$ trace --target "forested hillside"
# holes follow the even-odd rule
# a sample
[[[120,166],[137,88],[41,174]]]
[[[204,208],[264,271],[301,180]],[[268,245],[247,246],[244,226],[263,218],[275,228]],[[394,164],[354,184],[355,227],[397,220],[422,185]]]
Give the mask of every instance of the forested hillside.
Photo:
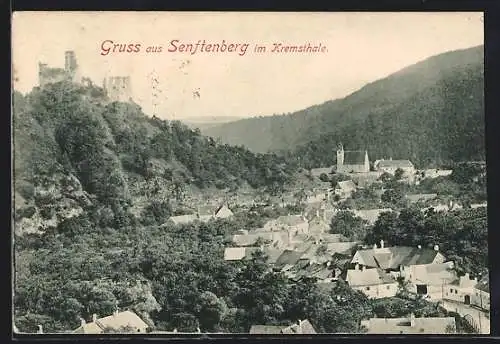
[[[94,198],[118,217],[128,216],[128,209],[139,196],[159,200],[159,190],[171,190],[170,194],[163,192],[166,209],[169,198],[180,198],[186,190],[207,188],[234,189],[244,186],[269,189],[278,188],[287,182],[293,173],[293,168],[284,164],[283,159],[271,154],[254,154],[244,148],[215,143],[213,139],[202,137],[198,131],[189,129],[179,122],[169,122],[145,116],[137,105],[122,103],[108,103],[99,88],[57,83],[42,89],[35,89],[26,96],[16,93],[14,99],[15,190],[18,220],[32,221],[27,227],[39,227],[38,214],[49,220],[62,213],[55,206],[55,200],[61,200],[67,212],[79,213]]]
[[[254,151],[284,151],[295,150],[306,165],[319,166],[332,164],[335,158],[333,152],[340,141],[348,149],[369,149],[370,159],[387,158],[408,158],[417,163],[425,165],[445,162],[484,159],[484,58],[483,45],[473,48],[449,52],[429,58],[382,79],[369,84],[345,98],[328,102],[291,114],[246,119],[206,129],[203,134],[219,138],[224,142],[245,146]]]

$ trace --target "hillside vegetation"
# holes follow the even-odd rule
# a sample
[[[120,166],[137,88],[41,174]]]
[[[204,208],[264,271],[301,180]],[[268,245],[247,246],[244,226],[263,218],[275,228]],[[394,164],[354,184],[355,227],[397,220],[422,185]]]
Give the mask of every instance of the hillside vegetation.
[[[342,143],[348,149],[368,149],[372,160],[385,157],[408,158],[420,165],[429,165],[468,160],[484,160],[484,46],[444,53],[427,59],[382,79],[369,84],[345,98],[326,102],[294,113],[246,119],[206,129],[203,133],[234,145],[243,145],[253,151],[259,152],[292,150],[303,159],[304,165],[323,166],[332,164],[335,160],[334,151],[338,143]]]
[[[162,202],[159,206],[168,216],[172,200],[182,201],[188,190],[219,189],[236,189],[241,187],[262,188],[270,192],[286,184],[294,172],[290,166],[285,166],[283,159],[271,154],[255,154],[242,147],[233,147],[202,136],[199,131],[190,129],[179,122],[169,122],[145,116],[137,105],[122,103],[108,103],[100,88],[79,86],[74,84],[58,83],[42,89],[34,89],[28,96],[14,93],[14,109],[15,199],[17,215],[16,228],[18,233],[28,230],[34,232],[55,226],[63,218],[79,213],[91,204],[107,209],[118,223],[126,222],[137,202],[142,201],[147,205],[153,201]]]

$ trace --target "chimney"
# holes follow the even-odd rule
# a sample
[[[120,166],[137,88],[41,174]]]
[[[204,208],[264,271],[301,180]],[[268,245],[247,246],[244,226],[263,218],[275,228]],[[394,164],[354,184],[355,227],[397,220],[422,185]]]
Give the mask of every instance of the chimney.
[[[355,270],[359,270],[360,267],[358,263],[356,263],[355,268]]]
[[[374,251],[376,248],[377,250],[377,245],[375,243],[373,246]]]
[[[92,316],[92,322],[96,322],[97,318],[97,314],[94,313]]]
[[[177,328],[174,328],[173,331],[173,333],[177,333]]]
[[[366,267],[364,265],[360,267],[362,268],[359,270],[364,271],[365,271]]]
[[[439,251],[439,246],[438,245],[434,245],[434,249],[435,251]]]
[[[85,319],[81,318],[80,317],[81,322],[81,326],[84,326],[86,323]]]
[[[411,313],[410,316],[410,323],[411,327],[414,327],[415,325],[415,317],[414,313]]]
[[[465,273],[464,277],[466,280],[470,280],[470,275],[467,271],[467,273]]]
[[[384,248],[384,240],[380,240],[380,247],[383,248]]]
[[[43,329],[42,325],[38,325],[38,329],[37,333],[39,334],[43,334]]]

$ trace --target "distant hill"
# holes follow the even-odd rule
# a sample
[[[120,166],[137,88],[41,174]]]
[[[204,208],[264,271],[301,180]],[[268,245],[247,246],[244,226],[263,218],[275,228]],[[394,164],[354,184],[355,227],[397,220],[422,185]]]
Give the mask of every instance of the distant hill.
[[[182,118],[178,120],[187,126],[192,129],[196,129],[205,130],[209,128],[223,124],[232,122],[237,121],[241,119],[241,117],[219,116],[208,116],[204,117]]]
[[[335,162],[333,151],[338,143],[343,143],[347,149],[369,149],[371,159],[386,157],[409,158],[420,164],[427,164],[470,159],[484,159],[484,46],[479,46],[440,54],[403,69],[383,79],[370,83],[345,98],[326,102],[288,115],[278,115],[245,119],[204,129],[203,134],[219,138],[224,142],[236,145],[243,145],[256,152],[277,151],[293,151],[314,166],[327,165]]]

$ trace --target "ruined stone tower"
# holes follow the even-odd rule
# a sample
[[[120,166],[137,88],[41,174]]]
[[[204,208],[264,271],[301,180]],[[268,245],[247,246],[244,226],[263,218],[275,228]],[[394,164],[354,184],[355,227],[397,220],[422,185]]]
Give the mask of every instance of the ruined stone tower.
[[[131,81],[130,76],[114,76],[104,80],[103,87],[111,101],[116,101],[127,102],[131,101],[132,96],[131,87]]]

